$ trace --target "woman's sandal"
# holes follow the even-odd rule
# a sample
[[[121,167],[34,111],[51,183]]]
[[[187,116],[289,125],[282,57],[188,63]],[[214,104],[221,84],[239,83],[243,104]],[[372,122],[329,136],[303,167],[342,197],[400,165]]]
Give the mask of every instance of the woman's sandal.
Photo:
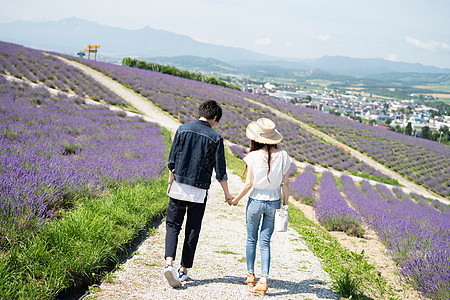
[[[258,281],[256,285],[248,290],[253,293],[257,293],[263,295],[265,295],[268,289],[268,285],[267,283],[263,283],[259,281]]]
[[[247,275],[247,279],[243,282],[246,284],[251,287],[255,286],[255,283],[256,279],[254,274],[252,273],[248,273]]]

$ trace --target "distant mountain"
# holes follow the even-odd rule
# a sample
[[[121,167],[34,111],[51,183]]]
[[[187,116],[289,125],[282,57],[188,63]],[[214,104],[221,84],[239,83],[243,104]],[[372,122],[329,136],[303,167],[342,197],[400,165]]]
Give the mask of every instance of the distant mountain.
[[[314,59],[287,59],[261,54],[241,48],[222,46],[198,42],[187,36],[147,27],[136,30],[130,30],[102,25],[92,22],[76,18],[71,18],[53,22],[24,22],[0,23],[0,40],[11,42],[38,49],[60,52],[75,55],[90,44],[100,44],[99,56],[118,63],[124,57],[132,57],[142,59],[158,57],[160,64],[165,59],[175,61],[181,65],[188,65],[190,70],[208,65],[209,70],[227,73],[227,70],[240,69],[264,73],[289,74],[294,70],[303,71],[315,70],[335,74],[340,74],[354,76],[368,76],[377,74],[403,72],[424,73],[441,73],[450,74],[450,69],[442,69],[435,67],[416,64],[389,61],[382,59],[365,59],[336,56],[326,56]]]
[[[450,74],[450,69],[443,69],[432,66],[427,66],[417,63],[394,62],[378,58],[354,58],[339,56],[324,56],[320,58],[299,60],[293,61],[279,60],[265,61],[255,61],[235,60],[227,62],[236,66],[278,66],[286,69],[307,70],[321,70],[331,74],[337,74],[355,76],[363,76],[367,77],[374,74],[397,73],[439,73]]]
[[[99,55],[114,57],[143,57],[192,55],[202,57],[210,57],[226,61],[237,57],[246,60],[270,60],[275,58],[240,48],[221,46],[198,42],[187,36],[177,34],[162,30],[158,30],[147,27],[137,30],[130,30],[102,25],[92,22],[76,18],[71,18],[53,22],[43,22],[39,23],[25,22],[0,23],[0,40],[16,43],[35,48],[74,54],[91,44],[100,45]]]
[[[427,66],[417,63],[409,63],[388,61],[388,60],[377,58],[352,58],[340,56],[326,56],[316,59],[308,59],[302,60],[302,63],[316,69],[320,69],[330,73],[341,74],[356,76],[365,76],[373,74],[377,74],[397,72],[412,73],[450,73],[450,69],[443,69],[432,66]]]

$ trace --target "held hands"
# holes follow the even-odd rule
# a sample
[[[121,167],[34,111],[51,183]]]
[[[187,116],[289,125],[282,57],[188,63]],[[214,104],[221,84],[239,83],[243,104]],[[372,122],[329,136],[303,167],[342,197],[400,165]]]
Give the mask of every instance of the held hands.
[[[234,198],[234,199],[231,203],[230,205],[236,206],[238,203],[240,199]]]
[[[225,202],[229,204],[231,206],[233,201],[235,197],[229,194],[230,195],[225,195]]]
[[[232,206],[236,206],[238,203],[240,199],[236,198],[232,196],[230,198],[225,201],[231,206],[234,205]]]

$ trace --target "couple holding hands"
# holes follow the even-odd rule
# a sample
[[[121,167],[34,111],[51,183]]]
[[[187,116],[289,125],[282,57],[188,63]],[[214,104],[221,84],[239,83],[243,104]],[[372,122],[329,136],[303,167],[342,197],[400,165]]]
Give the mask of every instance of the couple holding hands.
[[[250,140],[250,151],[243,159],[248,172],[246,180],[236,197],[231,196],[228,187],[223,139],[213,128],[222,118],[222,109],[215,100],[208,100],[199,105],[199,119],[191,123],[183,124],[178,128],[173,140],[168,160],[169,176],[167,193],[170,199],[166,220],[165,256],[166,264],[164,274],[170,285],[175,288],[182,286],[182,282],[188,279],[188,268],[192,267],[206,204],[209,198],[208,191],[211,183],[212,171],[214,170],[224,192],[226,201],[230,205],[236,205],[250,190],[246,211],[247,240],[246,245],[247,279],[243,282],[251,287],[250,292],[266,295],[268,287],[267,281],[270,265],[270,241],[274,228],[275,210],[280,208],[282,199],[286,210],[289,196],[288,170],[292,161],[286,151],[276,149],[282,137],[271,120],[263,118],[249,124],[246,130],[246,135]],[[180,268],[175,270],[172,263],[175,259],[179,233],[186,214],[185,237]],[[261,278],[256,282],[254,268],[258,235],[260,240],[261,262]],[[283,197],[281,197],[281,183],[283,187]]]

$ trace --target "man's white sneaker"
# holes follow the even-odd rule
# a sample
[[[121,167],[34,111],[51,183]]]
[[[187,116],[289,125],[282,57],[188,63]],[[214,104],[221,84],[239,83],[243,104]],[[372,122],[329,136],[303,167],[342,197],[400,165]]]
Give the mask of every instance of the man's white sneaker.
[[[181,282],[183,282],[189,279],[188,274],[187,276],[187,271],[185,274],[182,269],[183,268],[179,268],[178,271],[178,278],[179,278]]]
[[[177,288],[182,286],[182,283],[179,278],[177,273],[173,267],[174,266],[168,265],[167,265],[164,270],[164,275],[168,281],[169,285],[174,288]]]

